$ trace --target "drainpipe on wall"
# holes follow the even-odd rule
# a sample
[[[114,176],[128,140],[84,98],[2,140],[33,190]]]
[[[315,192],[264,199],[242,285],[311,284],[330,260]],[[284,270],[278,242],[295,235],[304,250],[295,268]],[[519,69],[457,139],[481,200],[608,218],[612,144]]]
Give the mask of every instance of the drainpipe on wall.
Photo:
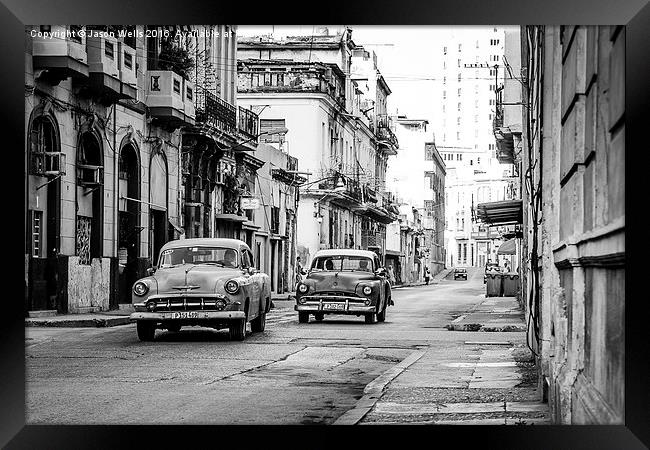
[[[114,104],[113,109],[113,157],[114,161],[113,168],[113,177],[114,181],[113,188],[113,214],[114,218],[113,225],[113,237],[114,241],[113,246],[113,256],[118,257],[118,240],[119,236],[118,231],[118,208],[119,210],[118,187],[119,180],[118,177],[118,169],[117,165],[119,156],[119,149],[117,149],[116,139],[116,104]]]

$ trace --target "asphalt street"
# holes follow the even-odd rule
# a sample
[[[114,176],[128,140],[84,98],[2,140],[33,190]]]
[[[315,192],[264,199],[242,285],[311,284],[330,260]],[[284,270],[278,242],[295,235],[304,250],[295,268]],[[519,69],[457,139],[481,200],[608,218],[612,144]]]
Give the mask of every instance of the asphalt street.
[[[502,392],[512,392],[512,386],[521,385],[522,373],[509,362],[504,366],[513,373],[513,383],[480,385],[487,380],[476,376],[476,359],[504,356],[490,353],[503,346],[490,346],[489,342],[509,341],[508,352],[523,344],[525,332],[497,333],[449,331],[447,325],[485,300],[482,271],[470,269],[468,281],[445,279],[434,285],[394,289],[395,306],[389,307],[385,323],[365,324],[362,316],[326,316],[325,321],[300,324],[291,301],[279,301],[269,315],[265,332],[256,334],[248,332],[245,342],[230,342],[226,330],[189,327],[177,332],[158,330],[155,342],[139,342],[134,324],[109,328],[26,328],[26,423],[31,424],[331,424],[356,408],[367,386],[379,379],[392,380],[382,385],[378,403],[364,413],[363,423],[421,421],[430,411],[414,416],[412,411],[400,412],[409,405],[422,404],[423,400],[465,402],[482,391],[490,397],[473,401],[502,401]],[[534,382],[529,380],[523,400],[534,400]],[[405,370],[399,364],[420,355],[426,356]],[[465,343],[473,340],[487,343],[482,347]],[[487,368],[501,366],[487,363]]]

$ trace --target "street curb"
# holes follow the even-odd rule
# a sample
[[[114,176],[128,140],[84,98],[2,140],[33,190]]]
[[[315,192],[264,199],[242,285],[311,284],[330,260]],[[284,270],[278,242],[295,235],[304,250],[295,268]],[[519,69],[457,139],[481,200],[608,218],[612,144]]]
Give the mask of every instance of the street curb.
[[[351,410],[349,410],[337,419],[333,424],[336,425],[356,425],[373,407],[381,397],[386,386],[395,378],[411,365],[420,359],[425,353],[424,351],[416,350],[403,360],[380,375],[368,384],[364,389],[364,395]]]
[[[458,324],[450,323],[444,327],[449,331],[454,331],[487,332],[525,332],[526,330],[525,326],[514,325],[492,326],[488,326],[480,324]]]
[[[68,320],[41,320],[25,319],[25,327],[56,327],[67,328],[90,327],[109,327],[125,325],[132,323],[128,315],[123,317],[114,317],[103,319],[86,319],[76,320],[72,319]]]

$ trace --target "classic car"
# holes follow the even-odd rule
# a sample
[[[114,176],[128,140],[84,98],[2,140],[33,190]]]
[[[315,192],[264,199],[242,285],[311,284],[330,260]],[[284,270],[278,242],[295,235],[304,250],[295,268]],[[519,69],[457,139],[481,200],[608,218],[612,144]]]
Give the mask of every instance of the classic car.
[[[140,340],[149,341],[154,339],[156,328],[178,331],[184,326],[205,326],[217,329],[228,328],[231,340],[245,340],[247,322],[251,323],[251,332],[261,332],[265,329],[266,315],[271,308],[270,276],[256,270],[251,250],[245,242],[233,239],[193,238],[170,241],[161,248],[156,269],[149,269],[149,276],[135,281],[132,291],[132,303],[135,311],[129,318],[137,323],[137,333]]]
[[[348,249],[335,249],[331,250],[320,250],[315,254],[306,277],[296,287],[296,304],[294,308],[298,313],[299,323],[307,323],[312,313],[317,321],[322,321],[325,314],[335,314],[364,316],[367,323],[385,322],[387,305],[392,304],[391,289],[386,270],[380,263],[378,256],[372,251]]]
[[[458,267],[454,269],[454,280],[456,280],[458,278],[465,278],[463,279],[467,280],[467,269],[463,267]]]

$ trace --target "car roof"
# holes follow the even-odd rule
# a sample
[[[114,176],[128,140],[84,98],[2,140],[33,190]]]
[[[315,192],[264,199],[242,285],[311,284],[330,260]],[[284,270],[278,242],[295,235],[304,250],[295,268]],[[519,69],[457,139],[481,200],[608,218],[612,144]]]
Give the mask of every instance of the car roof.
[[[221,238],[187,238],[183,239],[173,240],[168,242],[163,245],[162,249],[179,248],[194,246],[219,247],[238,249],[242,246],[248,248],[248,245],[243,241],[237,239]]]
[[[455,270],[466,270],[466,267],[456,267]]]
[[[351,256],[362,256],[370,258],[374,258],[378,255],[376,253],[368,250],[352,249],[328,249],[324,250],[320,250],[315,253],[314,258],[318,257],[329,256],[338,256],[342,255]]]

